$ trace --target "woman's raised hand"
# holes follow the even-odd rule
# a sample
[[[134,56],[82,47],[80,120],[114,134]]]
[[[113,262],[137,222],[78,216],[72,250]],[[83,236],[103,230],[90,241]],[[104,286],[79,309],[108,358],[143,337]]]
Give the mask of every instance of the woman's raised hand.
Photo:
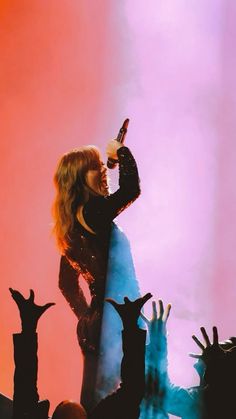
[[[124,145],[115,139],[114,139],[110,141],[109,141],[106,148],[106,152],[109,159],[110,158],[116,160],[118,159],[117,152],[117,150],[123,146]]]

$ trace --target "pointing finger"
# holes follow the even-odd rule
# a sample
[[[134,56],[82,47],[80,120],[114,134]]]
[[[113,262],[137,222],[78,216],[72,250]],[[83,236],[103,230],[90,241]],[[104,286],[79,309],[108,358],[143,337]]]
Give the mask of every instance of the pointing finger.
[[[124,297],[124,301],[126,304],[131,302],[128,297]]]
[[[49,303],[45,304],[42,308],[44,312],[45,311],[49,308],[55,305],[55,303]]]
[[[31,288],[30,290],[30,294],[29,299],[30,302],[34,302],[34,292]]]
[[[150,293],[148,293],[146,294],[142,297],[140,301],[141,305],[142,308],[144,304],[151,298],[152,298],[152,294]]]
[[[153,320],[157,319],[157,311],[156,302],[154,301],[152,302],[153,316]]]
[[[203,350],[206,348],[204,346],[195,335],[193,335],[192,338],[199,347]]]
[[[214,345],[218,345],[218,332],[217,327],[214,326],[213,329],[213,343]]]
[[[206,331],[204,327],[201,327],[200,329],[202,333],[204,339],[206,343],[206,345],[208,348],[211,344],[208,336]]]
[[[189,356],[196,359],[201,359],[202,356],[199,354],[189,353]]]
[[[163,301],[160,299],[159,302],[159,319],[162,320],[164,311]]]
[[[166,308],[166,309],[165,313],[163,317],[163,321],[166,323],[169,317],[171,309],[171,304],[168,304]]]
[[[118,306],[119,308],[119,304],[114,300],[110,298],[106,298],[105,301],[106,301],[112,305],[116,310]]]
[[[142,318],[147,325],[148,326],[149,326],[149,322],[150,323],[147,317],[142,313],[140,313],[141,318]]]

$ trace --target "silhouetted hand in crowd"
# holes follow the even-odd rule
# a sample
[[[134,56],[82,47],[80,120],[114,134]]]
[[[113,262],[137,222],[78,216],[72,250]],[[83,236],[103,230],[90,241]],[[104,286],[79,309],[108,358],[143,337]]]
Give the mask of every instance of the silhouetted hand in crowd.
[[[158,300],[158,312],[157,309],[157,304],[154,300],[152,303],[152,316],[150,320],[141,313],[142,318],[147,325],[149,334],[149,344],[146,351],[146,392],[143,407],[146,416],[148,417],[150,408],[157,416],[157,412],[162,412],[163,407],[163,403],[166,385],[167,371],[167,348],[166,325],[171,309],[171,304],[168,304],[165,309],[162,300]]]
[[[164,310],[163,300],[159,300],[158,302],[159,306],[159,312],[157,315],[157,306],[155,301],[152,302],[152,317],[150,320],[141,313],[141,316],[147,325],[150,339],[150,347],[152,350],[156,350],[161,349],[162,338],[167,336],[166,335],[166,324],[169,317],[170,312],[171,308],[171,304],[168,304]]]
[[[206,367],[203,379],[204,389],[203,397],[204,407],[207,415],[203,417],[218,419],[225,418],[236,418],[235,391],[236,361],[236,348],[232,346],[232,348],[224,349],[218,339],[218,332],[216,327],[213,327],[213,341],[211,342],[207,333],[204,327],[200,328],[204,340],[203,344],[194,334],[192,337],[193,339],[203,352],[199,355],[191,354],[192,357],[203,359]]]
[[[143,306],[152,296],[152,293],[148,293],[142,297],[139,298],[134,301],[130,301],[128,297],[124,297],[124,304],[118,304],[115,300],[108,298],[105,300],[108,302],[115,308],[122,320],[125,329],[138,327],[137,324],[140,313]]]
[[[22,332],[35,332],[37,328],[37,324],[39,319],[46,310],[56,303],[48,303],[42,306],[37,305],[34,301],[34,292],[31,288],[29,297],[27,300],[19,291],[9,288],[11,294],[18,307],[20,313],[22,328]]]
[[[208,335],[204,327],[200,328],[205,344],[203,344],[194,334],[192,337],[195,342],[199,347],[202,351],[202,353],[200,354],[190,354],[191,357],[195,358],[202,359],[206,365],[210,362],[212,361],[216,361],[224,358],[225,352],[220,346],[219,343],[218,336],[218,332],[216,327],[213,327],[213,342],[211,343]]]

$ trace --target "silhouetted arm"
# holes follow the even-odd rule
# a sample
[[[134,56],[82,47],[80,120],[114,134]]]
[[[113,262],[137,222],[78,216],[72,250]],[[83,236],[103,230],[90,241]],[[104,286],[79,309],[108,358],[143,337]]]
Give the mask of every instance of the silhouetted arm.
[[[39,306],[34,303],[34,293],[31,289],[29,298],[25,299],[22,294],[17,291],[10,288],[12,296],[18,307],[20,314],[22,326],[22,333],[13,335],[15,368],[14,379],[13,415],[13,419],[47,419],[49,406],[49,402],[45,401],[39,404],[39,397],[37,387],[37,380],[38,364],[37,351],[38,345],[36,332],[38,320],[45,311],[55,303],[49,303],[42,306]]]
[[[14,418],[21,418],[21,415],[32,411],[39,401],[39,397],[37,387],[37,380],[38,362],[37,353],[38,345],[36,333],[28,333],[13,334],[15,370],[14,377]]]
[[[195,342],[202,350],[202,354],[198,355],[194,354],[189,354],[195,358],[200,358],[204,363],[206,367],[204,375],[204,384],[209,387],[220,388],[224,380],[222,378],[225,374],[227,362],[227,356],[230,351],[226,351],[220,346],[218,338],[218,331],[216,327],[213,327],[213,341],[212,344],[207,333],[204,327],[200,328],[205,343],[202,343],[194,334],[192,337]]]
[[[157,307],[155,301],[152,302],[153,310],[151,320],[147,319],[142,313],[141,316],[147,325],[149,334],[149,344],[146,349],[146,379],[145,400],[144,398],[143,408],[146,412],[147,416],[150,409],[157,414],[161,412],[167,416],[165,406],[168,382],[168,376],[167,345],[167,339],[166,324],[170,313],[171,305],[168,304],[165,311],[162,300],[158,300],[159,309],[159,313],[157,313]]]
[[[141,315],[148,327],[149,336],[150,342],[146,350],[146,389],[144,403],[143,402],[144,409],[147,409],[147,418],[150,407],[153,413],[161,415],[167,418],[169,414],[181,417],[188,417],[192,419],[199,418],[199,392],[196,390],[184,388],[171,384],[168,374],[168,358],[167,335],[167,331],[166,327],[171,308],[169,303],[164,311],[163,300],[158,300],[159,309],[157,314],[156,302],[153,302],[153,312],[152,317],[149,321],[144,315]]]
[[[121,383],[119,389],[115,392],[103,399],[94,410],[89,417],[91,419],[113,419],[125,417],[131,419],[138,419],[139,415],[139,406],[144,394],[145,384],[145,347],[146,331],[139,329],[137,325],[137,321],[142,307],[147,300],[151,297],[151,293],[132,302],[125,298],[125,304],[118,304],[113,300],[107,299],[117,311],[123,322],[124,329],[122,333],[123,345],[123,357],[121,367]]]

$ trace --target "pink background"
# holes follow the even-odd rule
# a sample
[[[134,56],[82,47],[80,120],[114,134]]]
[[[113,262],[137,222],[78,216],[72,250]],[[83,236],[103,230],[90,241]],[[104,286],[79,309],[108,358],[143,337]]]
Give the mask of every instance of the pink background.
[[[39,390],[41,398],[50,398],[52,410],[61,399],[78,399],[81,381],[82,361],[76,337],[76,319],[58,290],[58,254],[50,234],[51,222],[50,209],[54,194],[52,179],[57,160],[63,152],[84,144],[93,143],[105,150],[107,140],[115,136],[124,118],[129,117],[131,121],[127,142],[137,158],[142,182],[142,197],[119,218],[119,223],[130,238],[138,277],[143,292],[151,291],[155,296],[173,304],[169,327],[169,362],[171,379],[178,385],[197,385],[198,380],[187,354],[196,349],[191,337],[202,326],[218,326],[221,340],[236,334],[234,307],[236,295],[236,219],[236,145],[234,132],[236,127],[236,61],[235,57],[236,7],[234,0],[127,0],[68,1],[64,0],[5,1],[0,4],[0,75],[1,187],[0,342],[0,391],[12,397],[13,366],[12,333],[20,331],[18,313],[8,290],[9,286],[20,290],[27,295],[29,288],[34,288],[38,304],[55,300],[57,307],[51,308],[39,324]],[[150,314],[150,303],[145,311]]]

